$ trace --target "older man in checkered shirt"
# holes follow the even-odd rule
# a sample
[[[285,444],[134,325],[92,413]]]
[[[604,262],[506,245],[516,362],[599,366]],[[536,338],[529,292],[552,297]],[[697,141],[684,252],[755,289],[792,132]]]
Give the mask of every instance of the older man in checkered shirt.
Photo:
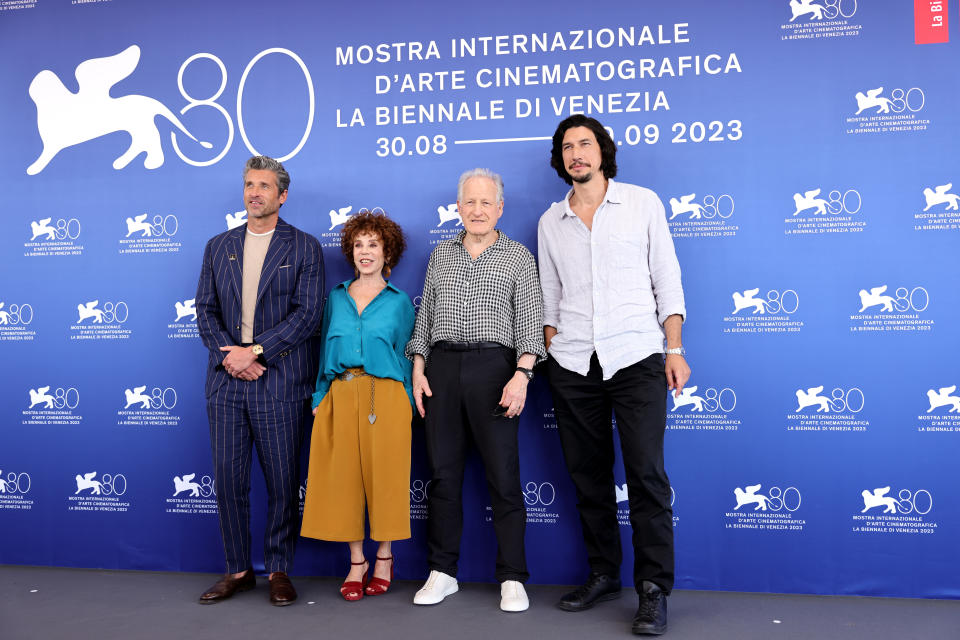
[[[528,578],[524,549],[525,509],[519,474],[517,416],[522,412],[534,365],[545,357],[542,329],[542,296],[535,259],[527,249],[495,228],[503,212],[503,184],[500,176],[484,168],[465,172],[459,179],[457,205],[465,229],[455,238],[438,244],[430,258],[414,332],[405,352],[413,361],[413,392],[417,410],[424,417],[427,451],[433,477],[429,494],[428,555],[430,577],[414,599],[415,604],[435,604],[458,590],[456,578],[463,517],[461,492],[466,450],[472,436],[485,466],[498,545],[496,576],[501,585],[501,610],[524,611],[529,605],[523,584]]]

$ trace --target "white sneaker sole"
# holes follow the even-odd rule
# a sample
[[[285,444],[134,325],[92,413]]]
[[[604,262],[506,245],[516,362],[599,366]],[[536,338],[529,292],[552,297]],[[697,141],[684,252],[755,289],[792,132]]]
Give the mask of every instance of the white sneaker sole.
[[[529,602],[523,603],[504,603],[502,600],[500,604],[500,609],[505,612],[513,613],[525,611],[529,609]]]
[[[445,598],[455,593],[460,589],[456,583],[439,594],[439,598],[431,592],[426,593],[421,595],[422,589],[415,595],[413,602],[416,605],[433,605],[441,603]]]

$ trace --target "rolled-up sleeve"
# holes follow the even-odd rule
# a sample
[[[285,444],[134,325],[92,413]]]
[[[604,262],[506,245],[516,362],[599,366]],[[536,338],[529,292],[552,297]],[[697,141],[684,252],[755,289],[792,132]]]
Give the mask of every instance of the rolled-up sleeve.
[[[513,303],[515,314],[515,322],[514,345],[518,359],[523,353],[535,354],[538,363],[546,358],[543,333],[543,297],[536,263],[531,253],[524,248],[514,288]]]
[[[538,225],[538,251],[540,284],[542,292],[542,313],[544,326],[559,327],[559,311],[562,292],[562,287],[558,271],[552,255],[550,238],[548,237],[549,231],[546,227],[546,217],[542,217]]]
[[[426,359],[430,353],[433,318],[435,302],[434,279],[436,253],[434,252],[430,257],[426,271],[421,299],[416,315],[413,332],[409,341],[406,345],[405,352],[406,356],[412,360],[414,356],[419,354]]]
[[[655,211],[651,218],[649,228],[649,252],[648,256],[652,290],[657,304],[657,317],[661,326],[670,315],[679,315],[685,320],[686,316],[684,295],[681,280],[681,272],[662,202],[658,197],[654,196],[655,202]]]

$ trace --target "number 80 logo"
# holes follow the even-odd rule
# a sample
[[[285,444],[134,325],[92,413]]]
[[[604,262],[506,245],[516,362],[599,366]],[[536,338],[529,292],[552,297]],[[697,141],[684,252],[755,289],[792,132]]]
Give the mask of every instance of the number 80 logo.
[[[24,495],[29,492],[31,487],[31,478],[29,474],[25,473],[8,472],[6,479],[0,477],[0,493],[7,493]]]
[[[231,148],[234,138],[234,125],[231,116],[223,106],[216,102],[225,90],[227,82],[227,70],[221,59],[210,53],[197,53],[185,60],[179,69],[177,81],[181,95],[189,102],[180,111],[181,116],[196,107],[209,107],[219,112],[227,123],[228,135],[225,145],[218,155],[211,160],[199,161],[187,157],[179,148],[175,133],[171,131],[171,142],[176,153],[185,162],[193,166],[208,166],[219,162]],[[261,155],[253,146],[248,137],[244,126],[242,106],[243,94],[248,75],[258,61],[269,54],[278,53],[288,56],[298,64],[304,75],[309,95],[309,110],[306,127],[302,136],[296,147],[288,154],[275,158],[282,163],[296,155],[302,149],[308,138],[311,131],[315,112],[315,97],[312,79],[308,69],[303,60],[296,54],[286,48],[272,48],[260,52],[249,62],[241,76],[236,99],[236,111],[237,127],[248,150],[254,155]],[[207,59],[213,61],[220,69],[221,81],[219,88],[208,98],[198,99],[190,95],[183,85],[183,76],[186,69],[190,64],[199,59]]]
[[[525,503],[529,506],[534,506],[538,505],[547,506],[551,505],[554,501],[556,497],[555,490],[551,482],[545,482],[538,484],[535,482],[528,482],[525,486],[523,493]]]

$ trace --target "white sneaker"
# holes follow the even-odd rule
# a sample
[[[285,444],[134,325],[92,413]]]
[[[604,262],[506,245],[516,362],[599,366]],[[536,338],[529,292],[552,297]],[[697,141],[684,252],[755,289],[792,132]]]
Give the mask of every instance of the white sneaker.
[[[455,578],[439,571],[432,570],[425,584],[415,595],[413,603],[417,605],[433,605],[441,602],[448,596],[458,591],[458,584]]]
[[[512,580],[505,580],[501,585],[501,595],[500,610],[507,612],[521,612],[529,609],[529,601],[523,584],[518,581]]]

